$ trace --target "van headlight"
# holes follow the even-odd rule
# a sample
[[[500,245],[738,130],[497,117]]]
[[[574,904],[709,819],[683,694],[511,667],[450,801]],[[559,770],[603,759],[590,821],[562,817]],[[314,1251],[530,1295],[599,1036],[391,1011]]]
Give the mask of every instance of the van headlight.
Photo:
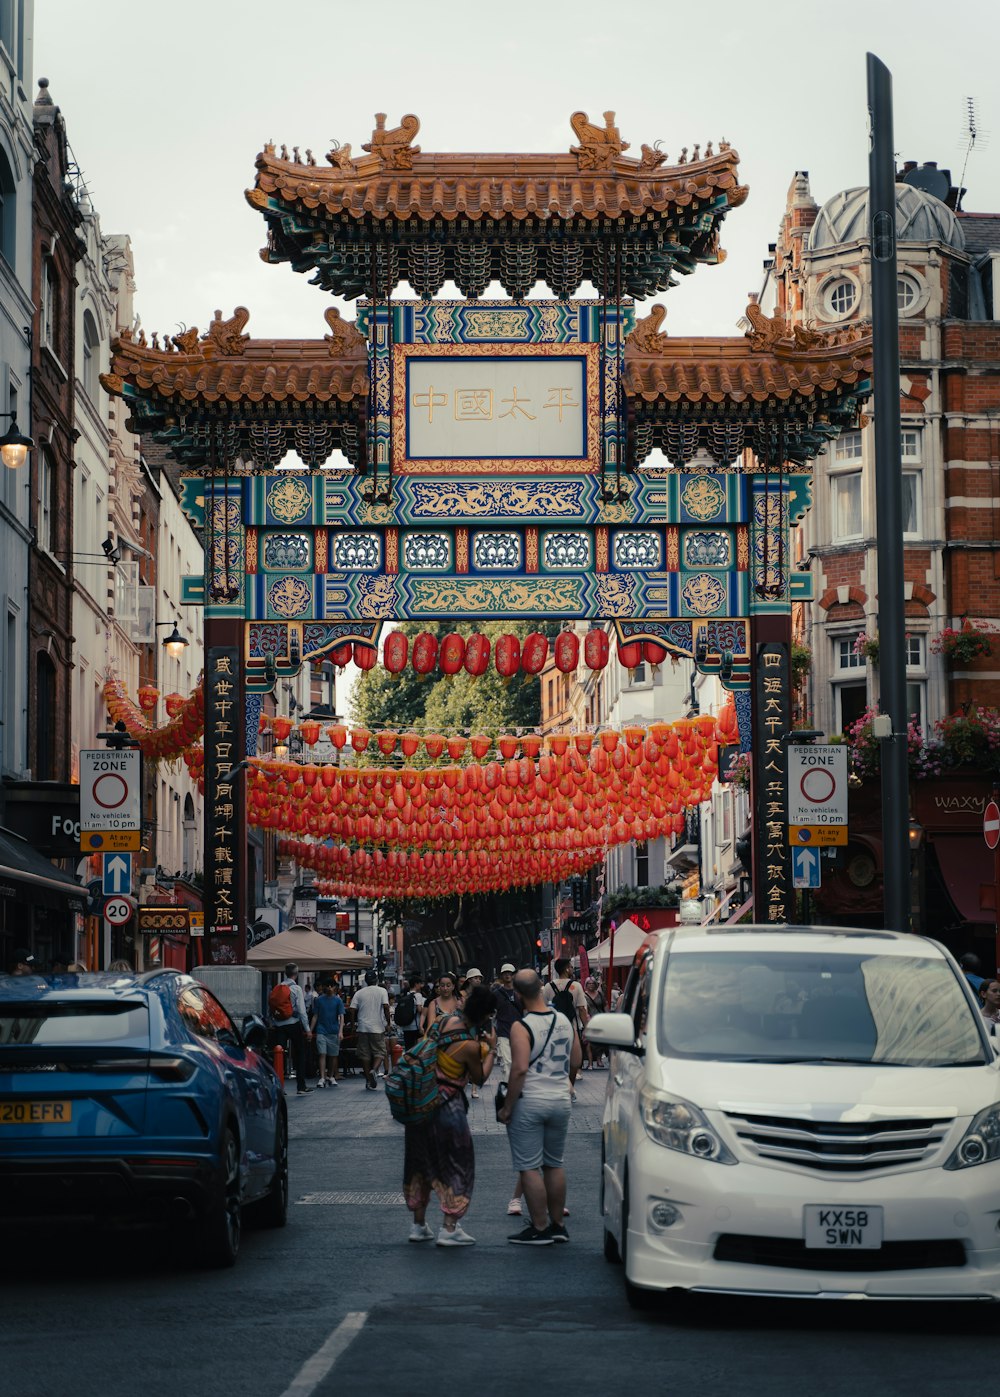
[[[661,1146],[706,1160],[724,1164],[737,1164],[737,1159],[711,1126],[699,1108],[688,1101],[647,1086],[640,1094],[640,1107],[643,1125],[649,1138]]]
[[[974,1119],[944,1167],[950,1170],[957,1170],[1000,1159],[1000,1102],[984,1109]]]

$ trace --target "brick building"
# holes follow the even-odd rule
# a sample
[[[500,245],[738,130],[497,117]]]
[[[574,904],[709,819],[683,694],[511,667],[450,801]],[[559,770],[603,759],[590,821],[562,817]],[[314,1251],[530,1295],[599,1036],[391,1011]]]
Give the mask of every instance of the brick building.
[[[948,171],[909,163],[899,172],[897,188],[898,290],[909,711],[925,729],[964,703],[1000,704],[1000,583],[997,432],[1000,415],[1000,279],[993,276],[1000,254],[1000,216],[965,213]],[[815,461],[814,504],[798,533],[798,554],[813,570],[815,600],[800,616],[801,637],[813,650],[809,694],[814,726],[830,734],[841,732],[878,698],[874,434],[872,425],[842,435]],[[795,322],[828,328],[871,317],[866,188],[843,191],[820,207],[813,199],[806,171],[794,176],[765,282],[764,298]],[[940,632],[967,624],[997,635],[992,654],[952,666],[938,650]]]

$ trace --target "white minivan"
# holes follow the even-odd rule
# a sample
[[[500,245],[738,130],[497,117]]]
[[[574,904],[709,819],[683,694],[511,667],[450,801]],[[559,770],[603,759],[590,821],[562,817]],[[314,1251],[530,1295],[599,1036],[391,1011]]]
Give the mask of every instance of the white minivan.
[[[989,1027],[954,959],[934,941],[907,934],[819,927],[680,927],[653,934],[638,954],[619,1011],[591,1017],[585,1036],[611,1051],[603,1128],[601,1194],[606,1258],[623,1262],[628,1300],[641,1307],[666,1290],[802,1297],[1000,1299],[1000,1070]]]

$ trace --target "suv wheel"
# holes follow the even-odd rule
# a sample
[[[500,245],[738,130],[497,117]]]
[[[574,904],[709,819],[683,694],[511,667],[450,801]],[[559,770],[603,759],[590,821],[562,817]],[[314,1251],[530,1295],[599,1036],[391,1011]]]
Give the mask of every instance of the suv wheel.
[[[242,1229],[242,1204],[240,1184],[240,1158],[238,1141],[232,1128],[227,1128],[224,1141],[220,1182],[218,1190],[203,1219],[202,1256],[205,1265],[214,1268],[226,1268],[234,1265],[239,1251]]]

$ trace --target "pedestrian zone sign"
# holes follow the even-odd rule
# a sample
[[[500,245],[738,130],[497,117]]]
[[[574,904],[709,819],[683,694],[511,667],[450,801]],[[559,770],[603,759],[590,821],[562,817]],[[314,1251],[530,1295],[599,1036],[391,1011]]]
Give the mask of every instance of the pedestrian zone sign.
[[[788,746],[788,824],[794,826],[813,826],[848,825],[848,750],[843,744],[801,745]]]
[[[108,834],[141,830],[141,755],[137,749],[100,749],[80,752],[80,821],[81,835],[94,832]],[[111,844],[97,847],[112,848]]]

